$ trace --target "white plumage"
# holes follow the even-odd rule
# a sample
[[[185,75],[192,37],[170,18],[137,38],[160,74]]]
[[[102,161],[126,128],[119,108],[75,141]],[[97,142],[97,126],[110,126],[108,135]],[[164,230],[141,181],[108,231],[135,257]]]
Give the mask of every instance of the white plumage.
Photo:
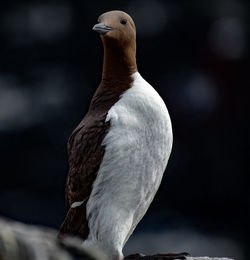
[[[99,247],[105,250],[114,259],[123,259],[122,248],[140,220],[144,215],[153,199],[159,186],[171,152],[173,136],[171,122],[166,106],[162,99],[152,86],[144,80],[138,72],[132,74],[133,80],[132,87],[122,94],[119,100],[109,111],[106,120],[111,122],[110,129],[103,141],[105,148],[105,152],[103,160],[101,164],[89,199],[87,205],[87,214],[90,232],[85,244]],[[108,235],[109,239],[105,239]]]

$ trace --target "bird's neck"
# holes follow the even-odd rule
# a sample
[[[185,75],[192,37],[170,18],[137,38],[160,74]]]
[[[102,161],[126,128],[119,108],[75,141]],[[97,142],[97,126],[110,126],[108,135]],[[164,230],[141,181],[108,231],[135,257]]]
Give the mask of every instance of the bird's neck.
[[[125,91],[130,88],[133,81],[132,74],[134,74],[137,70],[135,52],[135,48],[131,49],[128,48],[125,50],[118,48],[112,47],[114,48],[106,47],[104,43],[104,54],[103,69],[102,78],[101,82],[92,99],[90,107],[90,112],[94,114],[97,110],[99,114],[106,115],[112,105],[118,101],[121,94]]]
[[[104,55],[103,66],[102,81],[109,82],[115,82],[124,80],[131,76],[131,75],[137,71],[136,58],[136,47],[134,46],[129,46],[125,48],[127,49],[117,47],[113,45],[111,46],[106,46],[104,43]]]

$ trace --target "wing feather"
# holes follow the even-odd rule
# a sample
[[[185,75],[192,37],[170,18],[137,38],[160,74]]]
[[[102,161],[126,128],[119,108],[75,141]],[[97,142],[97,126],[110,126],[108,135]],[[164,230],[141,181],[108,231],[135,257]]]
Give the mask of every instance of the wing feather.
[[[96,177],[98,170],[103,158],[105,149],[102,145],[102,142],[109,128],[109,122],[105,122],[106,114],[98,117],[87,115],[75,130],[70,137],[68,143],[69,170],[66,182],[66,190],[65,190],[67,213],[66,217],[60,229],[59,234],[69,233],[73,235],[77,235],[85,239],[87,238],[89,232],[86,214],[86,205],[92,189],[92,185]],[[70,207],[75,202],[79,202],[84,201],[79,207]]]

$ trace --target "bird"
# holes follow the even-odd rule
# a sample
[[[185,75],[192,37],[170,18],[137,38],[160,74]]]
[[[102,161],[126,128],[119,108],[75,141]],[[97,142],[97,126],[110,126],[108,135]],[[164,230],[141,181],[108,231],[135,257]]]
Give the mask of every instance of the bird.
[[[73,132],[67,143],[69,168],[66,183],[65,193],[67,213],[64,221],[59,231],[59,236],[66,234],[79,236],[85,245],[97,247],[103,250],[111,260],[124,260],[122,249],[139,222],[145,214],[151,203],[159,187],[171,153],[173,140],[171,120],[166,106],[163,100],[157,92],[138,72],[136,60],[136,28],[133,20],[126,12],[115,10],[101,14],[98,19],[98,23],[92,29],[100,35],[104,47],[103,66],[101,81],[91,100],[88,112]],[[175,259],[175,254],[166,255],[166,259]]]

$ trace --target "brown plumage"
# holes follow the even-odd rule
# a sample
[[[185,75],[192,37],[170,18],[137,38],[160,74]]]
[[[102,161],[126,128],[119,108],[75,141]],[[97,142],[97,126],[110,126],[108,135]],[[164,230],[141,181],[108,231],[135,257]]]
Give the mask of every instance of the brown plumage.
[[[135,40],[135,26],[133,21],[130,16],[123,12],[119,11],[114,11],[105,13],[98,18],[98,22],[104,22],[106,25],[117,29],[101,36],[104,47],[104,54],[102,80],[92,99],[88,112],[81,122],[73,132],[69,139],[68,144],[69,169],[66,184],[65,194],[67,213],[66,217],[59,231],[59,236],[68,233],[80,236],[84,241],[87,237],[89,232],[88,223],[86,216],[86,205],[92,189],[92,185],[95,180],[97,173],[105,152],[105,147],[101,145],[104,138],[110,127],[110,123],[105,121],[108,111],[119,99],[120,95],[130,87],[132,80],[131,75],[137,71],[135,53],[136,49]],[[73,208],[71,206],[73,202],[84,201],[81,206]],[[125,27],[119,22],[125,18],[129,24]]]
[[[140,75],[137,71],[136,60],[136,35],[134,22],[129,15],[120,11],[111,11],[100,16],[98,20],[99,24],[95,25],[93,29],[100,33],[104,48],[103,70],[101,83],[93,97],[87,114],[72,134],[68,142],[69,164],[69,169],[66,186],[66,201],[68,213],[60,229],[60,235],[67,233],[80,236],[85,241],[85,245],[94,246],[104,250],[108,257],[113,260],[124,260],[122,250],[127,240],[148,208],[158,188],[172,148],[172,132],[171,121],[166,106],[158,94]],[[176,254],[169,254],[150,256],[149,259],[185,259],[186,253]],[[125,259],[143,259],[148,257],[142,257],[135,254]],[[111,136],[115,136],[114,140],[105,141]],[[106,147],[102,145],[104,138]],[[110,121],[106,122],[107,114]],[[126,143],[131,135],[130,142]],[[86,208],[89,210],[86,217]],[[113,107],[118,100],[119,102]]]

